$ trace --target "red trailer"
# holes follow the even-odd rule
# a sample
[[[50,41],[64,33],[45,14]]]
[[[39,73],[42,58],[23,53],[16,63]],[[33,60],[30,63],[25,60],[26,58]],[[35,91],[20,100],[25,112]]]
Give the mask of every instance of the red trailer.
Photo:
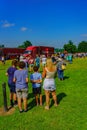
[[[22,53],[26,50],[22,48],[0,48],[0,57],[3,56],[5,56],[7,60],[8,59],[13,59],[17,57],[17,55],[24,54]]]
[[[41,55],[47,55],[45,56],[54,54],[54,47],[42,46],[30,46],[28,47],[27,47],[23,54],[25,57],[29,55],[32,55],[33,58],[37,57],[36,56],[36,54]]]

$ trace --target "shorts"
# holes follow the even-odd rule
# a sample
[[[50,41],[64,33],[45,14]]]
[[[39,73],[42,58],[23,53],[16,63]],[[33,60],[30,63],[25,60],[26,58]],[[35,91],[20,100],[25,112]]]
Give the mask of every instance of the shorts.
[[[10,93],[16,93],[16,89],[15,84],[9,84],[8,82],[9,90],[10,88]]]
[[[28,96],[28,88],[23,88],[25,89],[16,89],[17,97],[20,98],[27,98]]]
[[[33,94],[41,94],[41,87],[36,87],[38,88],[33,88]]]
[[[57,88],[56,87],[54,79],[49,79],[45,78],[43,84],[43,86],[44,90],[53,91]]]

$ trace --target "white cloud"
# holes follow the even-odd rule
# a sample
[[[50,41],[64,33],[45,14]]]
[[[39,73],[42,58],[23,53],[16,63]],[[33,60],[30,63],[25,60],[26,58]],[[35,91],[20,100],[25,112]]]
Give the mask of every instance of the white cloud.
[[[82,37],[87,37],[87,34],[81,34]]]
[[[14,23],[10,23],[6,20],[1,20],[2,26],[4,28],[12,27],[16,25]]]
[[[25,27],[21,27],[21,31],[26,31],[28,28]]]
[[[15,24],[14,23],[10,24],[12,23],[6,23],[1,26],[5,28],[15,26]]]

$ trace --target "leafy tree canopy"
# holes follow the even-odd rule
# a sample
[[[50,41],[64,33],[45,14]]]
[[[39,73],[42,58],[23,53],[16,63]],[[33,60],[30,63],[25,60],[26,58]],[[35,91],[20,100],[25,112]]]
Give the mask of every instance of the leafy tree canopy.
[[[78,47],[78,51],[81,52],[87,52],[87,41],[83,41],[79,43]]]
[[[27,48],[28,46],[32,46],[32,43],[30,41],[26,40],[27,41],[23,42],[23,44],[17,47],[20,48]]]
[[[69,40],[68,44],[64,44],[63,49],[64,47],[64,51],[65,50],[69,53],[75,53],[77,51],[76,44],[75,46],[71,40]]]
[[[0,48],[4,48],[5,46],[4,45],[0,45]]]
[[[65,50],[63,49],[55,48],[55,53],[62,52]]]

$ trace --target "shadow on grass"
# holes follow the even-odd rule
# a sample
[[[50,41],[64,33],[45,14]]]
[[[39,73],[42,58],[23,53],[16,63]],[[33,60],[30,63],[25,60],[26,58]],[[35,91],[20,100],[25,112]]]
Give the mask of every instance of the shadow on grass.
[[[61,93],[57,95],[58,105],[62,99],[67,96],[66,94],[62,92],[63,93]]]
[[[64,80],[67,79],[69,79],[69,76],[64,76]]]
[[[34,97],[31,102],[28,103],[28,108],[29,110],[36,106],[35,99]]]
[[[60,104],[61,100],[68,95],[66,95],[66,94],[62,92],[63,93],[58,94],[57,97],[58,104]],[[51,108],[53,106],[54,104],[53,98],[50,105]],[[52,99],[52,96],[51,97]]]
[[[32,98],[31,102],[28,103],[28,109],[32,109],[35,105],[36,107],[35,100],[33,93],[29,93],[28,96],[28,100],[30,100]]]
[[[35,98],[33,93],[29,93],[28,98],[28,100],[32,98],[31,102],[28,103],[28,108],[29,110],[36,106],[36,103]],[[45,95],[42,95],[42,104],[46,103],[45,102]]]
[[[33,98],[32,99],[31,102],[28,103],[28,108],[29,110],[36,106],[36,103],[35,98],[33,94],[34,93],[29,93],[28,98],[29,99]],[[60,102],[63,98],[67,96],[66,94],[62,92],[63,93],[61,93],[57,95],[58,104],[60,104]],[[46,98],[45,95],[42,95],[42,103],[44,104],[46,102]],[[52,107],[54,104],[53,98],[51,101],[50,107]],[[50,100],[52,97],[52,95],[50,95]]]

